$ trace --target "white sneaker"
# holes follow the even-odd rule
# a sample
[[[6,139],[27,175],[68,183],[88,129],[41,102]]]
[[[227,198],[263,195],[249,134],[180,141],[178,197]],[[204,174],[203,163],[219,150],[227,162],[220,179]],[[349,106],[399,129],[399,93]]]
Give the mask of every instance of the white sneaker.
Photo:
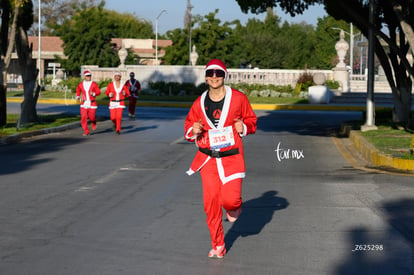
[[[223,258],[226,252],[226,249],[224,245],[222,246],[217,246],[216,249],[211,249],[208,255],[209,258],[216,258],[220,259]]]
[[[227,211],[227,219],[230,221],[228,222],[232,222],[232,223],[236,221],[240,215],[241,211],[241,207],[239,207],[239,208],[233,211]]]

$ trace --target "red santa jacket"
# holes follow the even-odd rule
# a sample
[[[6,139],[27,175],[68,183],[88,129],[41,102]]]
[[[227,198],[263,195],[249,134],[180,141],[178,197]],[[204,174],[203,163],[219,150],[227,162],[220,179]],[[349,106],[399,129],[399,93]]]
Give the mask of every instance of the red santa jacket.
[[[209,136],[209,130],[214,129],[222,129],[226,127],[231,126],[233,132],[234,144],[224,148],[214,149],[222,152],[238,148],[239,153],[234,155],[219,158],[215,158],[221,180],[224,184],[236,178],[244,178],[245,174],[245,167],[242,137],[251,134],[255,133],[256,129],[257,118],[248,100],[247,96],[240,92],[225,85],[226,90],[226,94],[220,119],[217,128],[208,118],[205,111],[204,101],[207,95],[207,91],[203,93],[200,97],[195,100],[186,118],[184,127],[185,129],[185,138],[191,142],[195,142],[197,147],[202,148],[212,149]],[[190,175],[200,170],[212,157],[198,150],[187,174]],[[200,120],[204,126],[204,131],[198,135],[192,135],[192,125]],[[234,128],[235,119],[239,119],[243,121],[243,133],[240,135]]]
[[[138,92],[141,88],[140,83],[138,80],[134,79],[134,81],[130,81],[132,80],[130,79],[126,81],[125,84],[129,90],[130,92],[130,96],[137,97],[138,97]]]
[[[120,88],[116,88],[114,82],[112,82],[108,84],[105,94],[109,97],[110,97],[109,108],[109,109],[118,108],[125,108],[125,98],[127,98],[130,94],[130,93],[127,87],[121,83],[121,87]],[[110,96],[111,92],[113,94],[111,98]],[[123,95],[122,91],[123,92],[125,93]]]
[[[97,84],[93,81],[90,82],[90,86],[88,90],[86,90],[88,85],[87,86],[88,82],[82,81],[77,87],[76,92],[76,96],[81,98],[81,108],[90,108],[95,109],[97,108],[96,97],[100,95],[102,93],[101,92]]]

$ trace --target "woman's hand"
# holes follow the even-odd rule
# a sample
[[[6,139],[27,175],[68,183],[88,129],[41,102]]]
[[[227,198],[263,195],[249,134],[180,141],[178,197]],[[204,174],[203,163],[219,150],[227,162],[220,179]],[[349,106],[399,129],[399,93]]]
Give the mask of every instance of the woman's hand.
[[[204,126],[201,121],[201,120],[200,118],[198,122],[194,122],[192,129],[192,131],[193,135],[197,135],[201,133],[202,133]]]
[[[236,130],[239,134],[243,134],[243,124],[242,120],[241,120],[237,118],[233,120],[235,121],[234,126]]]

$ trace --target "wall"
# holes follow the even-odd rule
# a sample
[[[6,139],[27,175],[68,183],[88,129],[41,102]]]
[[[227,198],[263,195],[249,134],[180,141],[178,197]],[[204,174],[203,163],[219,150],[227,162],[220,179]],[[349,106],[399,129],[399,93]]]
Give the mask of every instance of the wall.
[[[147,88],[149,82],[155,82],[162,81],[167,82],[190,83],[201,84],[205,81],[204,76],[204,66],[172,66],[168,65],[154,66],[127,65],[123,68],[102,68],[95,66],[86,66],[82,66],[81,71],[88,70],[92,71],[92,80],[97,81],[102,79],[113,78],[114,71],[120,71],[124,80],[129,79],[129,72],[134,72],[136,78],[140,81],[143,88]],[[317,72],[321,72],[330,80],[334,79],[332,70],[282,70],[276,69],[272,70],[250,69],[232,69],[228,69],[229,75],[225,83],[269,84],[280,85],[290,85],[294,87],[298,78],[302,73],[307,72],[313,74]]]

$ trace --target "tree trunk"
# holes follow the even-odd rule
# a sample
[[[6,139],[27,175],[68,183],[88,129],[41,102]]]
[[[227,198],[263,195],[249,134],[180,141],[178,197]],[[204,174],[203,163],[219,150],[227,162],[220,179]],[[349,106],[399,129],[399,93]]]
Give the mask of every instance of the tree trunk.
[[[4,86],[2,81],[0,84],[0,127],[6,126],[7,122],[7,109],[6,92],[7,88],[5,84]]]
[[[393,122],[400,123],[409,128],[412,128],[413,124],[413,119],[411,116],[412,91],[412,88],[409,86],[405,87],[396,88],[394,89],[399,89],[399,94],[397,91],[393,91],[394,106],[393,111]]]
[[[12,22],[11,31],[11,36],[9,40],[9,36],[10,2],[4,1],[1,5],[2,10],[1,17],[0,40],[0,50],[1,54],[0,67],[0,126],[6,126],[7,122],[7,71],[10,63],[12,52],[14,45],[15,39],[14,39],[16,30],[18,14],[19,14],[19,5],[16,5],[14,12],[16,16],[15,15]]]
[[[20,69],[22,74],[23,85],[24,91],[24,100],[21,105],[21,113],[19,123],[19,125],[32,122],[38,122],[38,118],[36,108],[37,101],[38,95],[40,91],[40,86],[37,87],[35,93],[36,82],[38,70],[36,69],[36,65],[35,61],[32,57],[32,45],[28,46],[28,40],[27,33],[20,27],[16,37],[16,49],[18,57]]]

